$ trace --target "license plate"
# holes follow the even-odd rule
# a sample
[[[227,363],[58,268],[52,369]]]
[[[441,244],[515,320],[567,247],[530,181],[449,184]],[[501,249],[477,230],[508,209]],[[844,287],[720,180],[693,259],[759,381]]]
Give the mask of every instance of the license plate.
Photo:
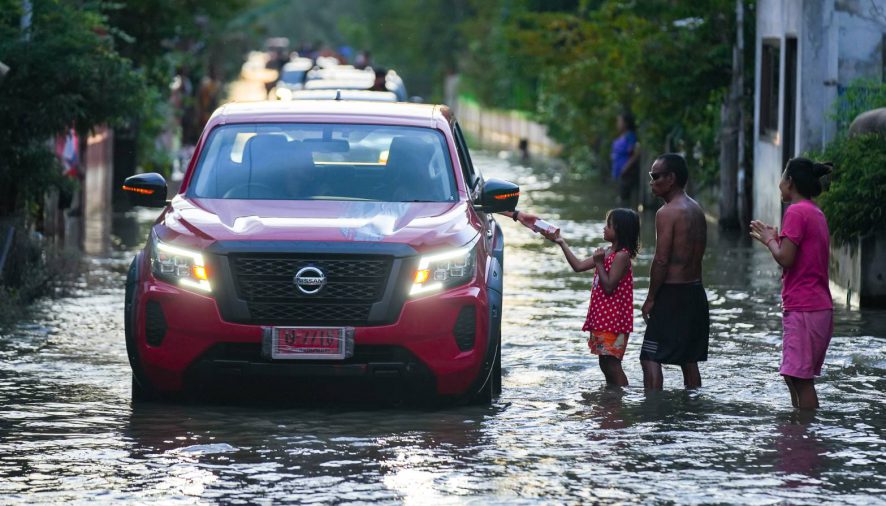
[[[271,359],[344,359],[352,355],[353,345],[353,329],[344,327],[272,327],[269,333],[269,354]]]

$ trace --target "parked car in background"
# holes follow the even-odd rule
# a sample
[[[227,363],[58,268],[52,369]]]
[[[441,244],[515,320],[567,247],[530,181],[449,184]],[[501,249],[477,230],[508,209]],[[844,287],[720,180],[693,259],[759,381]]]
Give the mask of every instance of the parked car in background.
[[[274,87],[269,94],[269,99],[286,99],[290,96],[291,92],[303,89],[307,74],[313,67],[313,61],[307,58],[297,57],[282,66],[279,76]]]
[[[166,202],[166,183],[158,173],[128,177],[124,187],[139,204],[164,208],[128,272],[125,296],[125,339],[132,372],[132,400],[164,399],[213,392],[281,397],[296,393],[330,401],[340,396],[392,395],[401,398],[489,403],[501,390],[501,332],[504,236],[492,213],[515,209],[520,188],[505,181],[484,178],[474,166],[457,121],[445,106],[359,101],[299,101],[229,104],[217,110],[206,126],[177,196]]]
[[[376,86],[377,74],[372,68],[358,69],[348,65],[337,66],[313,69],[307,73],[304,89],[314,90],[327,89],[343,89],[383,91],[389,91],[395,94],[398,101],[409,101],[405,85],[401,77],[393,70],[382,70],[377,73],[381,78],[382,88]]]
[[[327,90],[300,90],[292,92],[289,96],[289,100],[355,100],[381,102],[397,102],[398,98],[393,92],[385,91],[375,91],[359,89],[329,89]]]

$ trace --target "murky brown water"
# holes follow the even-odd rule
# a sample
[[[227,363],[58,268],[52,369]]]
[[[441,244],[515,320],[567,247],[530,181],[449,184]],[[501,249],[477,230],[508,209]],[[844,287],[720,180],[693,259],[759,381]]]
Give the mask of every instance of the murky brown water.
[[[122,333],[122,287],[127,257],[92,261],[91,274],[70,298],[39,303],[31,317],[0,336],[0,503],[269,503],[403,502],[417,504],[441,503],[658,502],[770,504],[886,504],[886,417],[886,312],[837,310],[836,330],[819,385],[822,408],[813,420],[799,420],[788,406],[787,392],[777,372],[780,352],[779,278],[777,269],[764,250],[738,238],[720,237],[713,228],[704,272],[712,311],[711,359],[701,367],[705,387],[694,393],[683,392],[678,368],[665,368],[665,392],[651,397],[644,396],[638,357],[643,325],[639,316],[624,364],[631,386],[621,394],[605,390],[596,361],[589,356],[580,328],[586,310],[590,274],[572,274],[557,248],[508,220],[499,220],[507,230],[503,395],[492,407],[439,410],[340,408],[291,408],[160,405],[130,406],[129,373]],[[607,189],[558,179],[554,172],[513,167],[491,156],[477,157],[486,174],[519,180],[526,196],[523,206],[559,224],[577,251],[589,252],[601,242],[602,217],[611,204]],[[644,247],[635,268],[637,306],[644,299],[653,236],[644,222]]]

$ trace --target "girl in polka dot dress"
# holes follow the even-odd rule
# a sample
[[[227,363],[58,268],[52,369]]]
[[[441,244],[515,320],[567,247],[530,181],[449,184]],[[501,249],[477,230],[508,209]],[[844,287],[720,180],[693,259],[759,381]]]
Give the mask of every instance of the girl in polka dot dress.
[[[631,261],[637,254],[640,228],[639,217],[636,212],[628,209],[612,209],[607,215],[603,238],[612,244],[609,248],[598,248],[590,259],[578,260],[558,231],[545,236],[560,245],[568,262],[576,273],[596,269],[591,292],[590,306],[582,330],[591,332],[588,343],[591,353],[599,356],[599,364],[609,386],[627,386],[628,382],[621,365],[629,335],[633,329],[633,279]]]

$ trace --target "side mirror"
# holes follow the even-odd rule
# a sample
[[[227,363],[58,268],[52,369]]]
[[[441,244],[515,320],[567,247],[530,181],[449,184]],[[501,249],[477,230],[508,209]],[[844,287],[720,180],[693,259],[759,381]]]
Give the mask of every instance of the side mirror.
[[[510,211],[514,211],[518,203],[520,190],[518,185],[504,180],[494,178],[490,178],[484,182],[481,192],[479,202],[475,207],[483,212],[490,213]]]
[[[157,173],[145,173],[131,176],[126,179],[122,187],[122,189],[128,193],[131,203],[136,206],[155,207],[166,207],[167,184],[163,176]]]

